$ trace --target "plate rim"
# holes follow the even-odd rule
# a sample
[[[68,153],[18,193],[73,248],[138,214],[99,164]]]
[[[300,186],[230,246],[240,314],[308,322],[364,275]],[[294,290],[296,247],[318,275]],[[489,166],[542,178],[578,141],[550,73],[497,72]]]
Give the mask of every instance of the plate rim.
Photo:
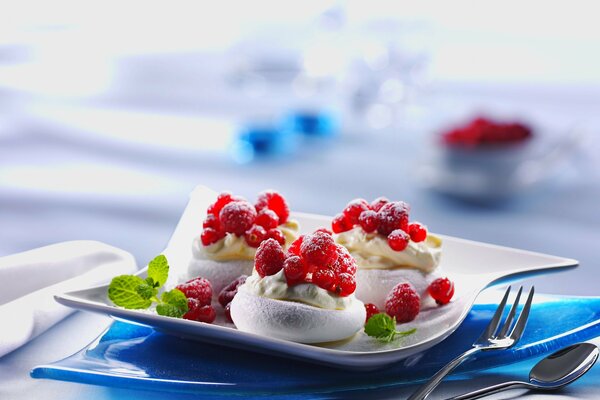
[[[220,344],[233,347],[235,343],[252,344],[252,350],[272,354],[277,350],[277,355],[345,368],[369,368],[380,367],[413,355],[442,341],[454,332],[465,319],[481,291],[506,279],[515,280],[523,275],[548,273],[554,271],[577,267],[580,263],[576,260],[542,253],[440,234],[442,239],[486,248],[490,248],[522,254],[551,258],[556,261],[537,268],[525,267],[487,273],[469,275],[473,280],[475,276],[479,280],[473,287],[474,289],[459,316],[453,323],[437,335],[429,337],[427,340],[410,345],[396,348],[368,351],[343,350],[296,342],[240,331],[234,328],[213,324],[199,324],[195,321],[172,318],[137,310],[130,310],[82,298],[80,293],[95,290],[107,289],[108,283],[54,295],[55,300],[59,303],[72,308],[108,315],[114,319],[151,327],[160,331],[190,337],[178,329],[162,329],[162,325],[191,327],[195,330],[205,330],[201,336],[193,336],[194,340],[209,341],[216,340],[217,335],[228,339]],[[306,213],[292,213],[302,219],[329,220],[328,216]],[[147,266],[135,273],[142,276],[147,269]],[[468,276],[458,272],[457,275]]]

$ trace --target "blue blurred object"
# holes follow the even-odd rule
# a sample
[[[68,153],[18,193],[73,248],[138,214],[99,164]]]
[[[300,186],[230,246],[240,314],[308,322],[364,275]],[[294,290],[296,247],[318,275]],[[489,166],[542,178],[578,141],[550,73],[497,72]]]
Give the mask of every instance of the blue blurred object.
[[[310,398],[319,393],[337,393],[350,390],[373,389],[409,384],[426,379],[462,351],[470,346],[488,323],[496,308],[496,304],[476,304],[458,330],[444,341],[428,350],[384,369],[373,371],[348,371],[225,347],[214,344],[198,342],[156,332],[152,328],[116,322],[99,338],[86,348],[66,359],[34,368],[31,373],[32,377],[63,380],[116,387],[173,392],[190,392],[207,397],[241,395],[280,395],[289,398]],[[458,371],[477,371],[525,360],[559,349],[567,345],[597,337],[600,333],[600,297],[576,297],[544,296],[544,300],[534,303],[524,335],[517,347],[501,352],[485,352],[459,367]]]
[[[320,111],[296,111],[285,116],[282,122],[282,129],[286,131],[312,137],[331,137],[337,135],[337,124],[332,114],[324,111],[318,112]]]
[[[276,157],[290,154],[294,151],[296,144],[293,132],[282,129],[275,125],[269,125],[265,124],[259,125],[255,125],[249,124],[240,131],[232,147],[232,154],[234,159],[241,163],[249,162],[258,158]]]

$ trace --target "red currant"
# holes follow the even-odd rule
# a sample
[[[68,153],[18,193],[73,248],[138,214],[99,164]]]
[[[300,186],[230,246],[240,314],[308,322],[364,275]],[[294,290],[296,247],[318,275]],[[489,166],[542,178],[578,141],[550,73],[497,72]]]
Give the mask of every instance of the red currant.
[[[339,233],[337,234],[351,230],[353,226],[352,225],[348,220],[345,215],[340,213],[335,216],[332,221],[332,231],[335,233]]]
[[[370,205],[371,210],[378,212],[385,204],[389,203],[389,200],[387,198],[383,197],[378,197],[380,198],[375,199]]]
[[[354,276],[348,273],[341,273],[338,277],[338,285],[337,290],[340,296],[347,296],[355,292],[356,286],[356,281]]]
[[[335,284],[336,278],[333,270],[325,268],[317,269],[313,274],[312,280],[314,284],[326,290],[331,291],[335,290]]]
[[[378,225],[378,220],[376,211],[371,210],[366,210],[361,213],[359,217],[358,221],[361,227],[365,232],[369,233],[373,232],[377,229]]]
[[[286,259],[284,263],[284,273],[286,277],[288,284],[293,284],[304,280],[306,276],[308,271],[307,267],[300,257],[294,255]]]
[[[279,224],[279,218],[276,213],[272,210],[268,209],[262,209],[257,215],[255,223],[261,226],[267,230],[269,229],[276,228]]]
[[[217,217],[219,216],[220,212],[224,206],[233,201],[235,201],[231,193],[227,192],[221,192],[218,196],[216,201],[207,208],[207,214],[211,214]]]
[[[408,231],[411,239],[415,242],[421,242],[425,240],[427,236],[427,231],[425,227],[421,224],[417,222],[416,222],[409,224]]]
[[[245,232],[244,237],[247,244],[251,247],[257,248],[263,240],[267,238],[267,232],[262,226],[258,225],[253,225],[249,230]]]
[[[438,278],[431,283],[428,288],[428,292],[435,301],[440,305],[449,303],[454,294],[454,283],[447,278]]]
[[[388,244],[392,250],[397,251],[403,251],[408,245],[410,237],[406,232],[400,229],[396,229],[389,234],[387,240],[388,240]]]
[[[267,237],[270,238],[275,239],[281,246],[285,245],[285,241],[286,241],[285,237],[283,233],[280,229],[269,229],[267,232]]]
[[[351,225],[354,225],[358,223],[358,218],[362,212],[370,209],[370,205],[366,200],[362,199],[355,199],[348,203],[346,207],[343,211],[343,215],[344,214]]]
[[[282,195],[275,191],[268,190],[259,194],[256,205],[256,210],[260,212],[264,209],[269,209],[274,211],[277,215],[279,219],[279,224],[283,224],[288,221],[289,213],[289,208],[285,199]]]
[[[208,246],[215,243],[221,239],[225,236],[225,232],[220,230],[218,231],[212,228],[205,228],[202,232],[200,237],[201,241],[204,246]]]
[[[301,235],[291,244],[288,250],[288,253],[294,255],[300,256],[300,249],[305,235]]]

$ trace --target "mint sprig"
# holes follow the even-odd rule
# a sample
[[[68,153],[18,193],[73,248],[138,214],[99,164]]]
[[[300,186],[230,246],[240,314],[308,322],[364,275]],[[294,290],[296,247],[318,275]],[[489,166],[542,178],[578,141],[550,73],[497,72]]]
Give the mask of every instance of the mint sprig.
[[[416,328],[405,331],[400,331],[396,330],[396,319],[384,313],[381,313],[374,315],[369,319],[365,325],[364,330],[367,335],[375,338],[383,342],[390,342],[398,338],[408,336],[416,332]]]
[[[128,309],[146,309],[156,302],[156,312],[161,315],[179,318],[183,316],[188,310],[187,298],[184,293],[177,289],[173,289],[169,291],[164,291],[160,297],[158,296],[160,289],[167,280],[169,269],[168,261],[164,255],[160,255],[151,260],[148,266],[148,276],[145,280],[138,276],[132,275],[121,275],[112,279],[108,289],[108,298],[116,305]]]

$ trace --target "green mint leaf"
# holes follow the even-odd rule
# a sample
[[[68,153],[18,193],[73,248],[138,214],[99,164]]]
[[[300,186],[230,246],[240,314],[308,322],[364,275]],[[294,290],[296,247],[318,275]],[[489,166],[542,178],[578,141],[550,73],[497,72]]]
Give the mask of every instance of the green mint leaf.
[[[157,287],[163,286],[167,279],[169,271],[169,267],[168,262],[165,256],[161,254],[153,259],[148,266],[148,277],[154,281],[154,286]]]
[[[364,329],[366,334],[372,337],[379,338],[383,340],[390,337],[393,339],[393,335],[395,331],[395,320],[390,317],[384,313],[378,313],[380,314],[373,315],[367,322]]]
[[[188,302],[186,296],[179,289],[174,289],[163,293],[161,297],[161,304],[157,305],[156,310],[159,315],[163,315],[167,316],[181,318],[188,310]]]
[[[137,293],[143,298],[146,299],[150,299],[155,296],[157,295],[158,291],[153,285],[149,285],[149,284],[145,282],[141,284],[136,288]]]
[[[396,320],[384,313],[379,313],[370,318],[365,325],[365,333],[370,336],[384,342],[390,342],[398,338],[408,336],[416,332],[416,328],[405,331],[396,331]]]
[[[145,280],[146,283],[150,286],[154,288],[158,288],[160,285],[156,282],[151,277],[147,277]]]
[[[137,288],[145,284],[145,281],[140,277],[132,275],[121,275],[112,279],[108,289],[108,297],[115,305],[130,309],[141,309],[148,308],[152,303],[152,301],[140,295]]]

